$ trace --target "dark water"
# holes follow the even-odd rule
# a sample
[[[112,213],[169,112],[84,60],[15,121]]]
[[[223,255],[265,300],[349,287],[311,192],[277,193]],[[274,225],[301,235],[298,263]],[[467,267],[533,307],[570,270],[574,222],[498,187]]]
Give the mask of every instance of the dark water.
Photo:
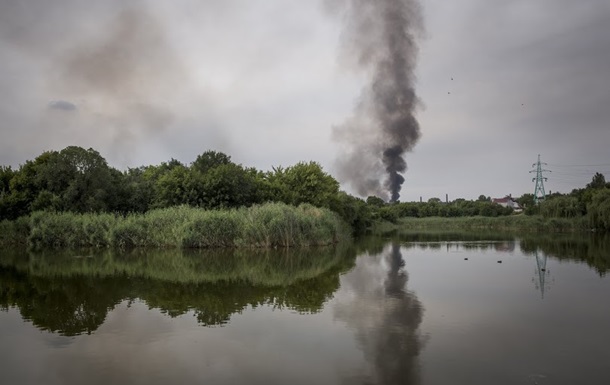
[[[488,234],[405,234],[364,239],[346,248],[292,252],[195,252],[167,251],[122,253],[96,252],[31,253],[20,251],[0,251],[0,384],[12,384],[398,384],[610,384],[610,240],[591,236],[517,237]]]

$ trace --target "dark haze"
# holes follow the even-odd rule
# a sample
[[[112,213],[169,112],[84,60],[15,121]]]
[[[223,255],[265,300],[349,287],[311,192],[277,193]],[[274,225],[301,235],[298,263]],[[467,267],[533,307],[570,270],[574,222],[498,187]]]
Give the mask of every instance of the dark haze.
[[[334,137],[345,146],[345,152],[338,160],[339,177],[350,184],[360,196],[376,195],[394,201],[399,199],[404,178],[401,174],[408,168],[403,154],[413,148],[420,136],[419,125],[414,115],[418,100],[414,88],[415,79],[414,74],[417,52],[416,35],[422,28],[420,4],[417,0],[328,0],[334,11],[343,10],[347,25],[344,32],[343,41],[348,55],[356,60],[357,67],[365,71],[369,80],[362,92],[353,117],[342,125],[334,129]]]
[[[160,133],[172,123],[175,114],[171,102],[187,82],[184,69],[168,38],[166,29],[154,8],[144,1],[106,1],[93,4],[76,0],[38,1],[3,0],[0,4],[0,45],[11,49],[13,60],[25,60],[33,66],[39,79],[27,89],[38,90],[37,97],[48,101],[47,107],[31,104],[24,106],[33,117],[29,130],[36,131],[43,126],[45,132],[55,133],[59,137],[67,136],[85,146],[98,146],[100,142],[110,141],[114,154],[124,158],[141,139]],[[54,135],[44,135],[46,140]]]

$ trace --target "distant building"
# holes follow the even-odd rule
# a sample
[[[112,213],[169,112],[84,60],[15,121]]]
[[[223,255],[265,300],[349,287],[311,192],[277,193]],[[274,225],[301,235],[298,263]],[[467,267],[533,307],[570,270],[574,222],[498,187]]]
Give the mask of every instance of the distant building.
[[[493,198],[491,202],[496,203],[504,207],[508,207],[512,208],[515,212],[521,212],[522,208],[519,203],[514,200],[513,199],[511,195],[509,193],[509,195],[503,198]]]

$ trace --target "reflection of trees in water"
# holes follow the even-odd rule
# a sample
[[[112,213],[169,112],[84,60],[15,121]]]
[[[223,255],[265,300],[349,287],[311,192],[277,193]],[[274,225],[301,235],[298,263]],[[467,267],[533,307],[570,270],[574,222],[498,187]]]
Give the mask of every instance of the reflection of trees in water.
[[[559,259],[565,259],[579,261],[583,261],[596,270],[600,276],[604,276],[610,269],[610,235],[606,234],[547,234],[540,236],[528,236],[521,238],[520,243],[521,251],[525,254],[533,255],[537,252],[542,252],[547,256]]]
[[[346,300],[338,301],[335,310],[336,317],[344,322],[355,331],[357,339],[370,366],[369,370],[362,382],[368,384],[416,384],[420,382],[417,358],[422,348],[423,341],[418,329],[423,317],[423,308],[415,294],[406,290],[407,274],[403,268],[404,263],[398,244],[393,244],[389,253],[377,258],[361,258],[356,267],[344,279],[342,288],[348,296]],[[352,378],[345,383],[353,383]]]
[[[54,255],[48,257],[8,254],[0,254],[0,309],[17,306],[23,317],[41,329],[69,336],[93,332],[103,323],[108,312],[123,300],[142,299],[151,307],[173,317],[192,311],[200,324],[207,326],[227,323],[232,315],[241,312],[248,307],[267,305],[310,313],[319,311],[339,287],[339,273],[352,266],[353,255],[350,249],[329,249],[316,252],[312,249],[306,252],[253,255],[232,254],[213,255],[206,259],[201,254],[193,258],[180,255],[155,255],[150,258],[142,255],[132,259],[109,255],[89,258],[77,258]],[[165,267],[172,266],[176,273],[169,272]]]
[[[46,277],[30,276],[13,268],[0,266],[0,307],[18,306],[23,318],[30,321],[40,329],[55,332],[70,336],[85,333],[90,333],[97,329],[105,320],[108,310],[114,307],[121,299],[122,286],[115,280],[106,278],[94,279],[84,279],[80,277],[70,277],[59,279],[50,279]]]

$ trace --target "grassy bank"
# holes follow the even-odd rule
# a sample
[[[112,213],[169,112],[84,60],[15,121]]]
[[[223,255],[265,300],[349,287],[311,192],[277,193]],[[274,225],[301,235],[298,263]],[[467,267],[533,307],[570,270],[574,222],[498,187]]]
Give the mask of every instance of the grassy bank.
[[[439,217],[414,218],[408,217],[399,219],[397,223],[394,224],[387,222],[377,224],[374,228],[374,232],[385,232],[391,230],[403,229],[416,230],[486,230],[520,232],[569,232],[590,231],[589,223],[585,217],[577,218],[543,218],[542,216],[512,215],[513,216],[489,217],[478,216],[470,217],[457,217],[453,218]]]
[[[296,207],[280,203],[269,203],[246,208],[223,210],[205,210],[184,206],[150,211],[144,214],[134,214],[123,216],[108,214],[86,214],[38,212],[16,221],[4,221],[0,223],[0,244],[7,245],[24,244],[33,248],[75,248],[88,247],[105,248],[109,247],[130,248],[137,247],[160,248],[225,248],[248,247],[264,248],[318,246],[333,244],[349,237],[349,228],[338,216],[329,210],[305,204]]]

